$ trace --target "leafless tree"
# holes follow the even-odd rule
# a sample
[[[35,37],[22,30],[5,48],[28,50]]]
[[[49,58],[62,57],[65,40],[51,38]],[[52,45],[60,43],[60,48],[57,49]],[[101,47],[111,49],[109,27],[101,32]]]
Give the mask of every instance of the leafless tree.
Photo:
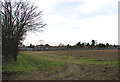
[[[43,26],[47,25],[43,23],[41,18],[42,14],[40,10],[40,12],[37,12],[37,6],[36,6],[32,4],[31,3],[31,2],[20,0],[13,1],[9,0],[9,1],[4,0],[4,2],[2,2],[2,14],[1,12],[2,17],[1,21],[2,27],[2,52],[4,61],[9,61],[13,60],[15,61],[17,60],[18,50],[19,47],[18,46],[23,39],[24,39],[24,35],[25,35],[27,31],[40,31],[38,30],[45,27]]]

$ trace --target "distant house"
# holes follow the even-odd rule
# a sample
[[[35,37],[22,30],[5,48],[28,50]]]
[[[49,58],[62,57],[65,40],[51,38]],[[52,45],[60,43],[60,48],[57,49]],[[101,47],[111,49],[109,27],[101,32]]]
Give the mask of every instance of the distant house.
[[[34,51],[34,49],[32,48],[24,47],[20,47],[19,50],[22,51]]]

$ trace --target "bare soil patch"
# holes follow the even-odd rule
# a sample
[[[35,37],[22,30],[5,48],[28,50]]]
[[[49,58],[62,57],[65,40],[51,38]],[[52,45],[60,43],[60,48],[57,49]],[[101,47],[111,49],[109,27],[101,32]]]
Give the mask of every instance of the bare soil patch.
[[[83,58],[96,58],[102,60],[106,60],[113,61],[111,60],[116,61],[118,60],[118,50],[68,50],[70,51],[67,50],[65,51],[44,51],[44,54],[52,54],[59,55],[72,56]]]

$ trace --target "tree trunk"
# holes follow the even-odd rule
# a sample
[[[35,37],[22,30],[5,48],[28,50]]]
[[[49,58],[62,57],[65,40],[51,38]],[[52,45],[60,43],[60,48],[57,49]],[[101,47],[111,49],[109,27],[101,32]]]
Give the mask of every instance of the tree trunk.
[[[18,43],[14,40],[12,40],[7,43],[3,43],[2,47],[3,61],[4,62],[13,61],[17,61],[18,49]]]

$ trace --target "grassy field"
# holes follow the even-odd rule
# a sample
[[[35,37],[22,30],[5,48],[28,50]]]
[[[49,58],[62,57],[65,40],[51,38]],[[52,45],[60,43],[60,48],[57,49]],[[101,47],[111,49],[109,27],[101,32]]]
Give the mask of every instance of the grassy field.
[[[69,80],[117,80],[118,78],[118,51],[116,50],[71,50],[72,51],[68,50],[64,51],[21,51],[18,56],[18,60],[15,62],[11,62],[3,64],[3,79],[15,79],[32,80],[54,80],[58,79]]]

